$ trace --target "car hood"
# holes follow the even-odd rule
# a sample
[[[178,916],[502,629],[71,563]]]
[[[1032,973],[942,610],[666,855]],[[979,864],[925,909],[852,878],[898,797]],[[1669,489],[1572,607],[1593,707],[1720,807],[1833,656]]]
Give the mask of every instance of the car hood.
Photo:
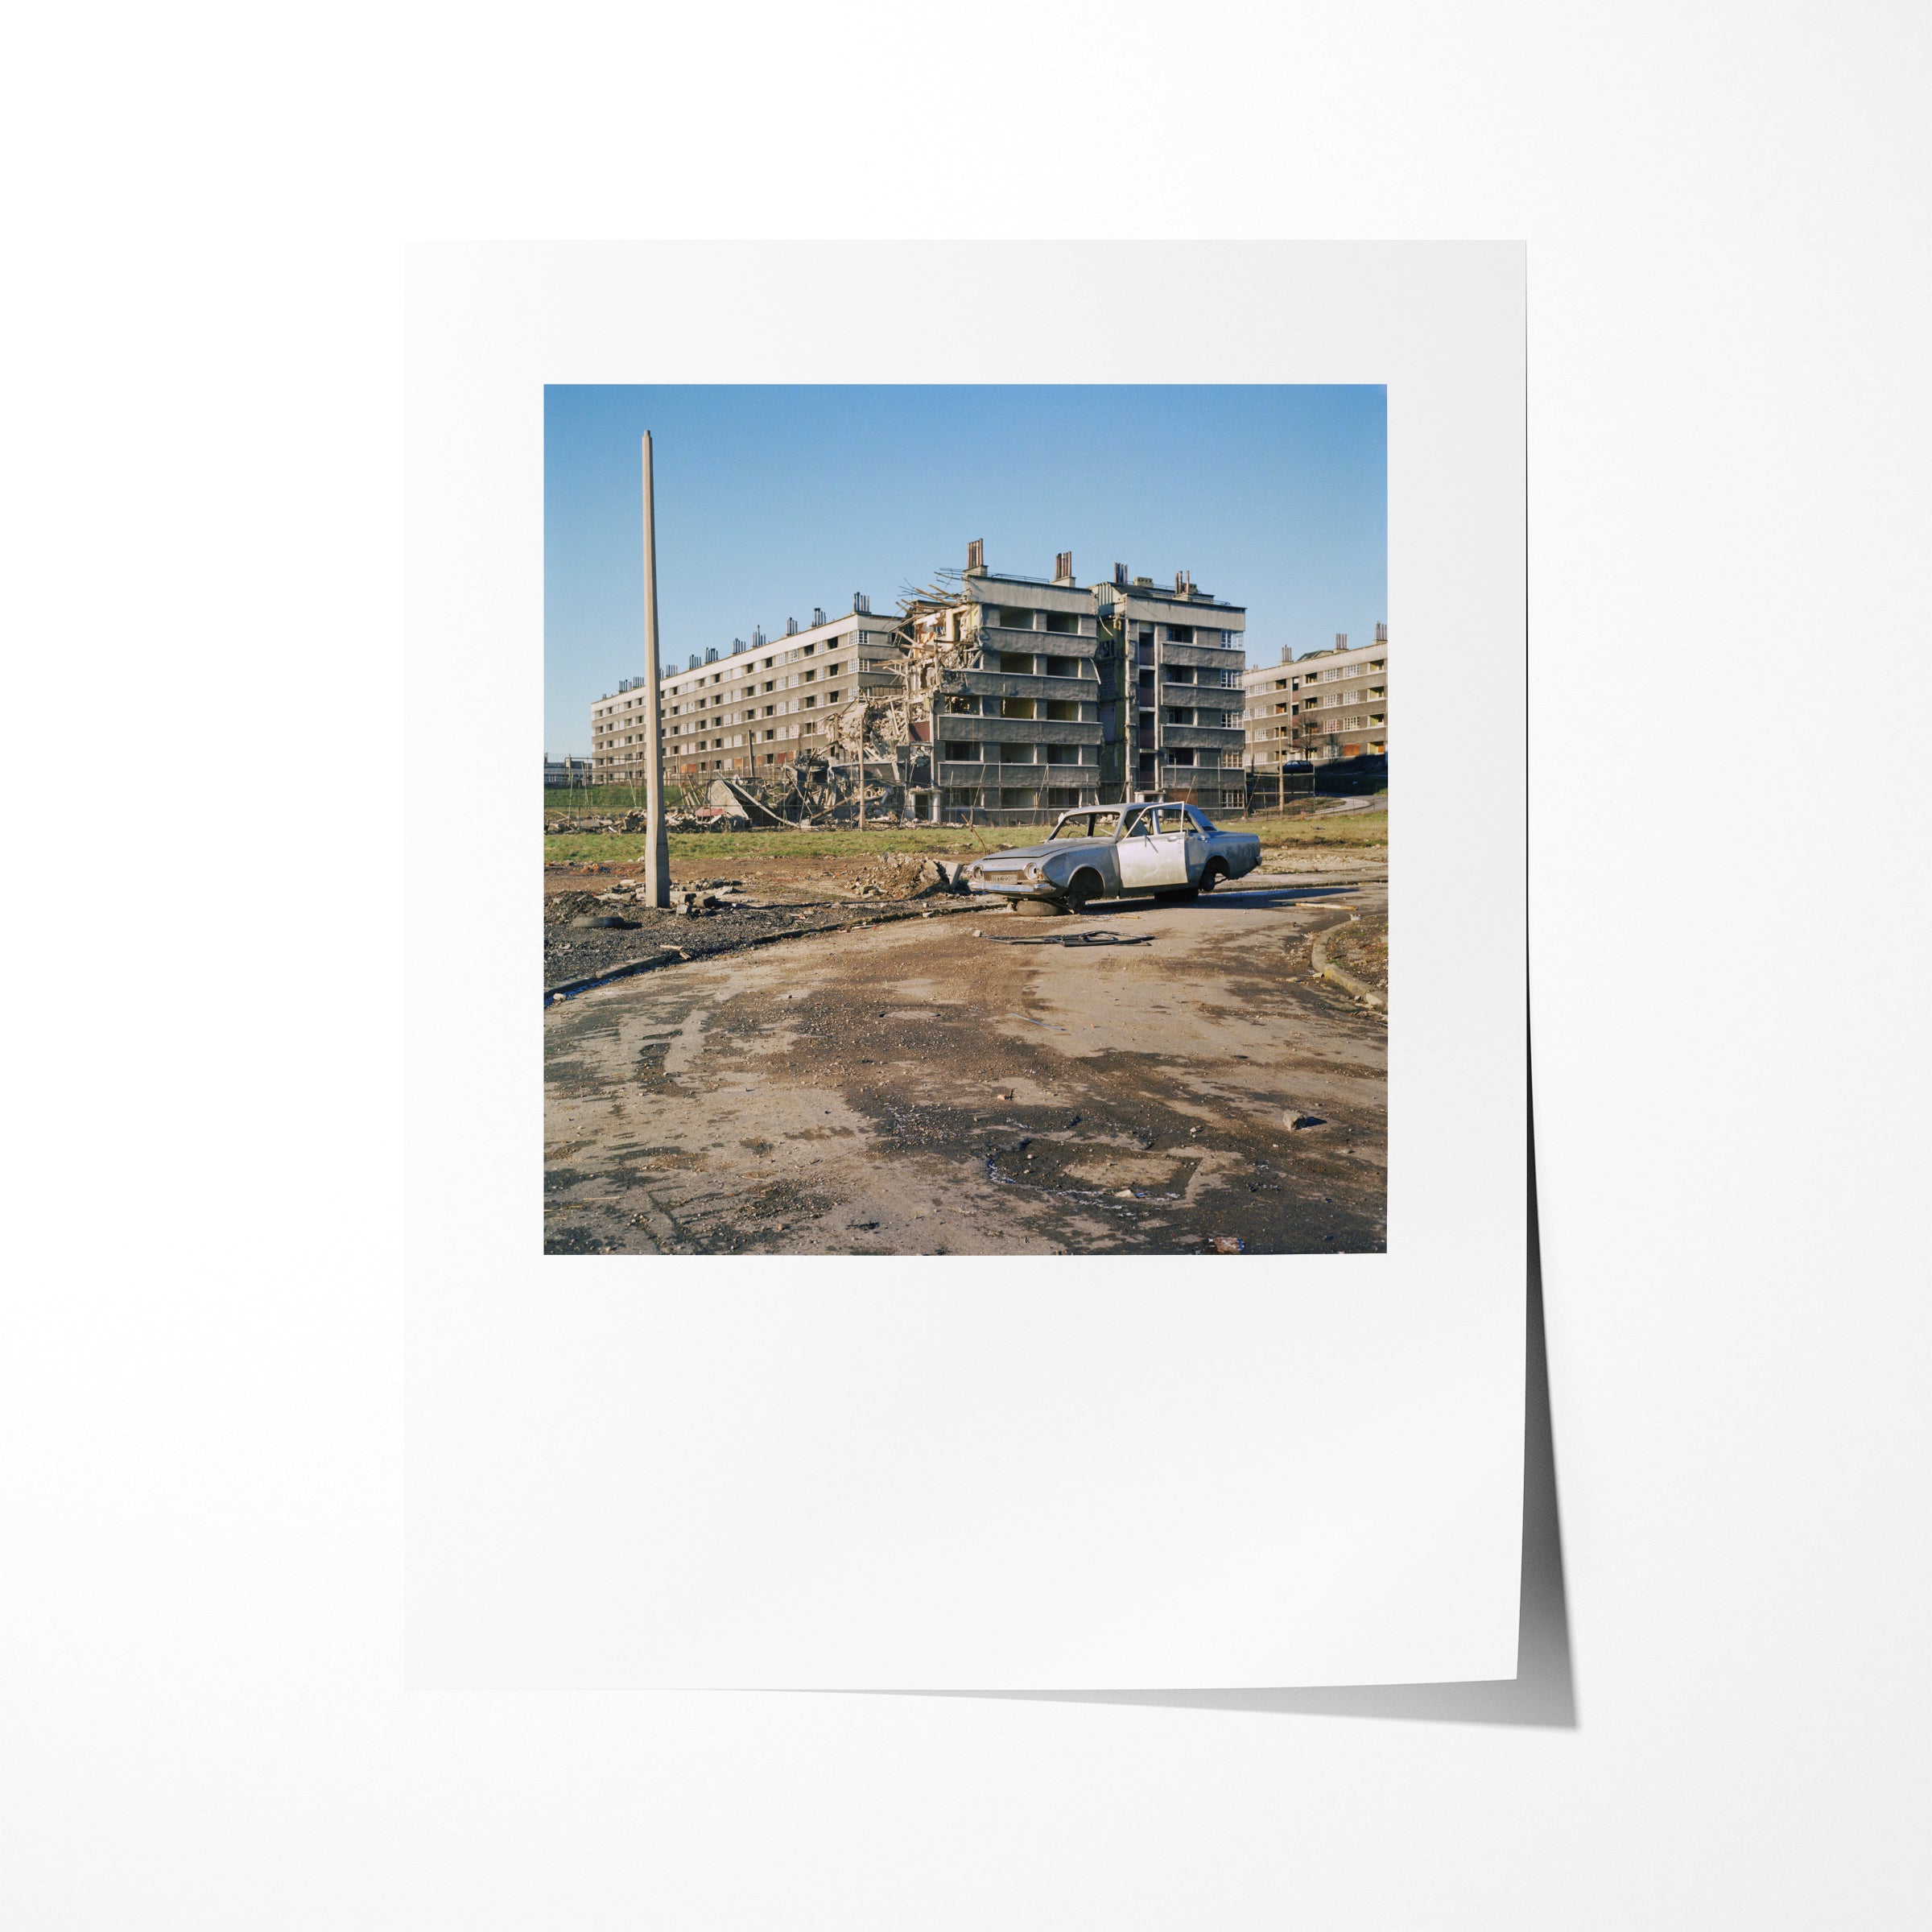
[[[1022,848],[1005,848],[973,862],[979,865],[1002,861],[1038,861],[1054,856],[1079,851],[1089,851],[1113,845],[1113,840],[1088,839],[1051,840]]]

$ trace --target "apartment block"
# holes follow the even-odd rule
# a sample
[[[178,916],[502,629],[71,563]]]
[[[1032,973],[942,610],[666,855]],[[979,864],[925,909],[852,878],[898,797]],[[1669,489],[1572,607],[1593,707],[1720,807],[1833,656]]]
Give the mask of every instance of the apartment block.
[[[1385,756],[1388,749],[1388,640],[1386,623],[1377,625],[1373,644],[1350,648],[1345,634],[1338,634],[1335,647],[1292,659],[1285,648],[1279,665],[1250,667],[1242,677],[1247,769],[1265,776],[1295,762],[1318,764],[1364,756]]]
[[[737,639],[722,653],[715,646],[690,658],[684,670],[661,675],[659,704],[667,781],[719,772],[753,775],[811,749],[825,750],[829,715],[863,691],[884,691],[897,687],[886,666],[898,655],[894,618],[873,615],[867,595],[857,593],[850,612],[828,621],[821,607],[804,627],[791,620],[784,635],[768,639],[756,629],[749,642]],[[617,691],[600,698],[592,706],[592,762],[598,782],[642,782],[647,770],[644,679],[621,680]]]
[[[957,601],[920,606],[913,618],[919,634],[952,646],[966,663],[943,672],[931,729],[937,737],[938,781],[947,815],[977,810],[1035,815],[1162,791],[1213,810],[1239,804],[1242,789],[1238,683],[1245,612],[1195,589],[1183,572],[1171,593],[1117,565],[1113,582],[1082,588],[1073,574],[1071,552],[1059,553],[1051,579],[990,571],[977,542],[970,546]]]
[[[818,609],[810,625],[705,652],[660,679],[661,721],[667,779],[733,772],[751,778],[811,750],[831,754],[831,719],[861,695],[905,700],[898,779],[920,815],[1037,815],[1141,796],[1170,795],[1213,811],[1237,809],[1244,801],[1241,681],[1246,613],[1177,575],[1171,591],[1116,564],[1112,581],[1083,588],[1074,577],[1071,552],[1060,553],[1051,578],[992,572],[974,542],[956,595],[917,601],[904,617],[874,616],[861,593],[849,613],[831,621]],[[592,705],[592,764],[598,782],[640,781],[647,768],[643,679],[627,679]],[[928,682],[909,691],[899,675],[908,639],[921,648]]]
[[[1245,661],[1246,611],[1195,587],[1188,572],[1177,572],[1171,592],[1116,564],[1112,581],[1095,587],[1103,637],[1116,648],[1119,688],[1113,733],[1118,740],[1124,794],[1129,796],[1164,796],[1191,802],[1207,812],[1236,809],[1245,803],[1241,679]]]

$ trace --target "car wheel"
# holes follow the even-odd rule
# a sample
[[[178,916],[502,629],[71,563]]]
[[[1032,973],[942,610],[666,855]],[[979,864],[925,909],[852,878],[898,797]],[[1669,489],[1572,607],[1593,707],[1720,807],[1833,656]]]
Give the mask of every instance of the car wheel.
[[[1090,870],[1083,870],[1075,875],[1064,893],[1064,902],[1069,911],[1076,915],[1083,914],[1091,900],[1100,894],[1101,882],[1098,875]]]
[[[1228,869],[1222,861],[1216,860],[1210,862],[1205,869],[1198,890],[1203,894],[1211,894],[1228,877]]]

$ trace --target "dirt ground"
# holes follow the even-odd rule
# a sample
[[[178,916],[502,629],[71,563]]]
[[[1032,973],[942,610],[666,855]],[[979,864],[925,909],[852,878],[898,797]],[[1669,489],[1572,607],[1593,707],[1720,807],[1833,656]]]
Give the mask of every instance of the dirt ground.
[[[1385,1244],[1386,1020],[1311,975],[1310,935],[1385,915],[1381,854],[1241,881],[1241,888],[1192,903],[1119,902],[1080,919],[1034,920],[987,906],[824,931],[621,978],[546,1009],[546,1249],[555,1253],[1364,1253]],[[803,895],[853,861],[777,859],[734,864],[733,876]],[[1021,943],[1088,933],[1148,943],[1089,946]]]

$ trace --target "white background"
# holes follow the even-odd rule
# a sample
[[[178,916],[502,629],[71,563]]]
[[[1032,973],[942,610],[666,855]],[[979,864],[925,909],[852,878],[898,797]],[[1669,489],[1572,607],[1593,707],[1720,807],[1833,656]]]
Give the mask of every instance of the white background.
[[[1176,19],[1131,8],[687,16],[373,10],[37,14],[12,49],[7,748],[16,869],[6,1385],[3,1918],[38,1926],[1909,1926],[1926,1917],[1926,1381],[1915,758],[1923,731],[1925,15],[1901,7],[1399,8],[1349,14],[1206,5]],[[1575,1729],[980,1700],[810,1696],[401,1697],[399,842],[370,787],[398,759],[402,237],[766,233],[1526,237],[1531,287],[1532,950],[1550,1374],[1579,1720]],[[314,785],[210,793],[204,760],[267,739]]]
[[[782,329],[748,289],[1104,287],[1119,250],[960,244],[936,246],[424,248],[411,258],[408,512],[412,843],[408,884],[409,1682],[806,1687],[1334,1685],[1510,1677],[1517,1657],[1525,1220],[1522,761],[1467,756],[1468,660],[1484,658],[1484,728],[1522,743],[1523,256],[1518,246],[1191,246],[1160,250],[1159,275],[1218,291],[1209,328],[1197,302],[940,306],[910,332],[892,303],[786,304]],[[543,1026],[528,931],[538,828],[528,812],[543,627],[542,386],[558,375],[621,381],[1381,381],[1389,385],[1390,621],[1425,642],[1405,685],[1418,810],[1399,819],[1390,865],[1406,992],[1391,1022],[1387,1253],[1253,1257],[1220,1269],[1195,1257],[546,1258],[537,1165]],[[453,861],[438,807],[460,786],[472,849]],[[1487,869],[1472,879],[1467,826],[1486,828]]]

